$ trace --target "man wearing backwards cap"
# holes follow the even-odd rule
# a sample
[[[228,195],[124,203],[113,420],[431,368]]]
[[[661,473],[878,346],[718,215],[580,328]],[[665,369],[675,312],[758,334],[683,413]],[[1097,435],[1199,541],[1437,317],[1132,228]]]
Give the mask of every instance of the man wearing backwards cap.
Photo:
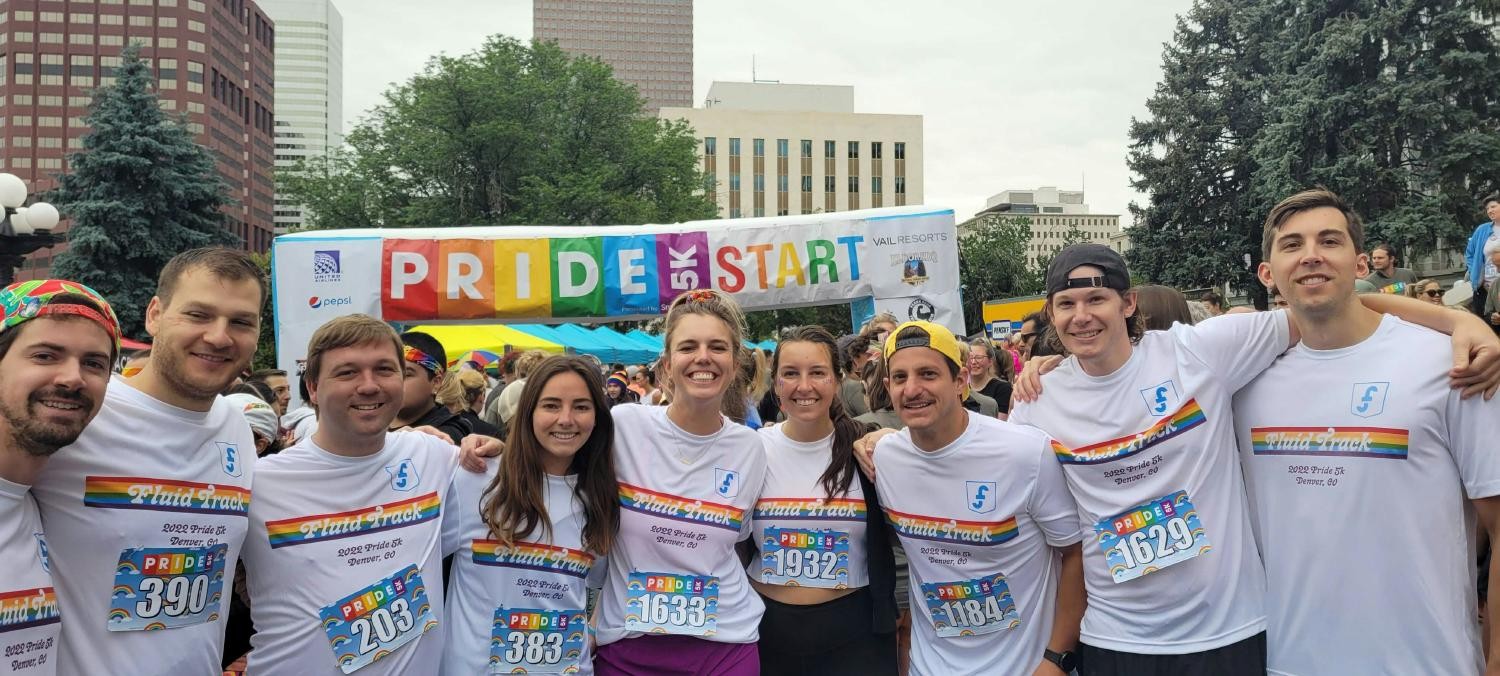
[[[57,643],[61,628],[40,512],[28,490],[49,458],[63,446],[72,443],[99,411],[119,347],[119,326],[111,307],[95,292],[81,285],[61,280],[35,280],[13,284],[0,291],[0,572],[0,641],[8,647],[0,672],[44,676],[57,673]]]
[[[1045,434],[966,411],[961,404],[968,386],[958,342],[946,327],[917,320],[897,327],[886,339],[884,349],[890,397],[906,428],[880,441],[881,468],[875,483],[888,517],[909,556],[914,614],[911,665],[912,674],[1064,674],[1071,671],[1084,597],[1077,513]]]
[[[1060,442],[1055,449],[1089,538],[1084,553],[1084,574],[1089,593],[1080,646],[1082,674],[1264,674],[1266,667],[1265,576],[1249,523],[1244,482],[1237,462],[1231,406],[1233,395],[1298,340],[1298,332],[1284,311],[1223,316],[1194,326],[1177,325],[1168,331],[1146,333],[1135,315],[1136,304],[1124,260],[1106,246],[1084,244],[1067,247],[1055,257],[1046,274],[1048,315],[1069,357],[1043,379],[1047,395],[1034,403],[1018,403],[1010,419],[1048,430]],[[1439,316],[1390,296],[1366,300],[1453,331],[1454,316]]]

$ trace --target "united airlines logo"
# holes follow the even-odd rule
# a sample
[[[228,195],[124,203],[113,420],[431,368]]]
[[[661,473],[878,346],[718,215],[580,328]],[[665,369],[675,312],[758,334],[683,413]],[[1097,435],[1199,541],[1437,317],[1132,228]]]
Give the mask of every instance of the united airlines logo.
[[[997,482],[989,481],[966,481],[967,508],[971,511],[977,513],[986,513],[994,511],[996,504],[996,495]]]
[[[332,282],[336,283],[341,281],[340,251],[336,250],[320,251],[314,251],[313,258],[313,281],[317,283]]]
[[[1353,384],[1351,396],[1351,413],[1357,417],[1368,418],[1380,415],[1383,411],[1389,387],[1389,382],[1368,382]]]

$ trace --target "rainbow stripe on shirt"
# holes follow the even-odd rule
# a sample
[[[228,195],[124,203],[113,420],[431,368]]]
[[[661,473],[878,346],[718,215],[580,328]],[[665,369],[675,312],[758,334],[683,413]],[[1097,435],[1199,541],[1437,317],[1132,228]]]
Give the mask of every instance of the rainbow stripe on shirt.
[[[864,521],[867,517],[867,508],[864,499],[834,498],[761,498],[755,503],[752,517],[757,520],[781,520],[786,521],[805,520]]]
[[[338,513],[296,517],[266,522],[269,543],[273,549],[283,547],[353,537],[420,524],[437,518],[441,511],[441,499],[435,491],[418,497],[401,501],[365,507]]]
[[[239,486],[139,477],[88,476],[85,480],[84,504],[89,507],[119,509],[137,509],[236,516],[247,516],[251,495],[250,490]]]
[[[619,501],[624,509],[662,518],[735,531],[741,530],[745,510],[726,505],[667,494],[619,482]]]
[[[1205,414],[1195,399],[1190,399],[1174,413],[1161,418],[1149,428],[1141,432],[1111,440],[1074,449],[1070,449],[1054,441],[1052,447],[1055,455],[1060,463],[1087,465],[1106,463],[1130,457],[1181,435],[1205,422]]]
[[[13,631],[60,622],[60,616],[53,586],[4,592],[0,592],[0,634]]]
[[[966,521],[909,514],[886,508],[886,517],[899,536],[912,538],[982,546],[991,546],[1005,543],[1018,535],[1018,526],[1015,517],[1011,516],[999,521]]]
[[[1254,427],[1251,431],[1252,452],[1256,455],[1286,455],[1407,459],[1409,434],[1407,430],[1390,428],[1320,426],[1316,427]]]
[[[579,578],[586,578],[593,564],[595,557],[589,553],[564,547],[533,543],[519,542],[509,547],[498,541],[490,540],[472,540],[471,545],[473,563],[482,565],[524,569],[566,575]]]

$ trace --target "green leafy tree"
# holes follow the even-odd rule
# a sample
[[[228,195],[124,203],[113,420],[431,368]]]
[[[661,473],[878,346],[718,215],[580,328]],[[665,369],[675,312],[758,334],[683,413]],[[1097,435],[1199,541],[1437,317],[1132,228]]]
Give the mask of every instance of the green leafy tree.
[[[643,113],[643,100],[633,88],[614,79],[611,69],[596,58],[568,56],[553,43],[526,44],[495,35],[478,50],[460,57],[434,57],[420,74],[384,93],[384,100],[347,136],[348,148],[278,176],[281,188],[307,207],[310,228],[336,228],[427,226],[458,224],[632,224],[714,218],[718,212],[705,193],[705,177],[699,169],[697,142],[686,123],[661,120]]]
[[[1370,223],[1370,236],[1418,253],[1463,240],[1476,217],[1476,198],[1500,183],[1500,64],[1493,27],[1495,3],[1452,0],[1351,0],[1329,4],[1276,0],[1199,0],[1183,20],[1164,54],[1162,83],[1148,102],[1149,118],[1131,123],[1132,147],[1128,162],[1137,179],[1132,184],[1150,197],[1147,206],[1131,205],[1136,219],[1129,262],[1144,279],[1190,289],[1230,281],[1263,303],[1265,290],[1252,277],[1261,256],[1261,227],[1266,213],[1279,199],[1312,185],[1325,185],[1343,195]]]
[[[277,361],[274,321],[274,304],[268,299],[261,307],[259,334],[257,344],[257,349],[252,362],[252,370],[278,368]],[[259,267],[267,279],[271,279],[271,258],[269,253],[252,253],[250,256]]]
[[[144,339],[144,311],[154,292],[159,272],[170,258],[184,250],[211,245],[239,245],[238,238],[223,228],[222,208],[228,203],[225,185],[216,172],[211,154],[196,144],[183,119],[170,118],[159,108],[151,71],[133,45],[124,49],[115,84],[98,89],[85,120],[92,130],[83,137],[83,151],[69,155],[70,172],[61,177],[59,187],[46,197],[73,223],[68,232],[68,250],[55,257],[53,275],[85,283],[109,298],[126,335]]]
[[[969,232],[959,237],[960,283],[962,292],[964,323],[970,332],[984,330],[983,307],[986,301],[1033,294],[1041,292],[1041,281],[1036,270],[1027,266],[1026,248],[1031,236],[1031,219],[1024,217],[988,215],[980,218]],[[1084,237],[1079,231],[1077,237]]]

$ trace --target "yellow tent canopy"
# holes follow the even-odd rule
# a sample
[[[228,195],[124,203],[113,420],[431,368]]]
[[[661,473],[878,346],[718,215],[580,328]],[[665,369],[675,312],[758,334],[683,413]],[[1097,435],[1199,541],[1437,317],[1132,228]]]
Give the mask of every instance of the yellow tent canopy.
[[[499,324],[489,325],[424,325],[411,327],[407,330],[426,333],[441,343],[451,359],[472,350],[485,350],[501,354],[508,348],[515,350],[527,350],[534,349],[554,353],[564,353],[563,346]]]

